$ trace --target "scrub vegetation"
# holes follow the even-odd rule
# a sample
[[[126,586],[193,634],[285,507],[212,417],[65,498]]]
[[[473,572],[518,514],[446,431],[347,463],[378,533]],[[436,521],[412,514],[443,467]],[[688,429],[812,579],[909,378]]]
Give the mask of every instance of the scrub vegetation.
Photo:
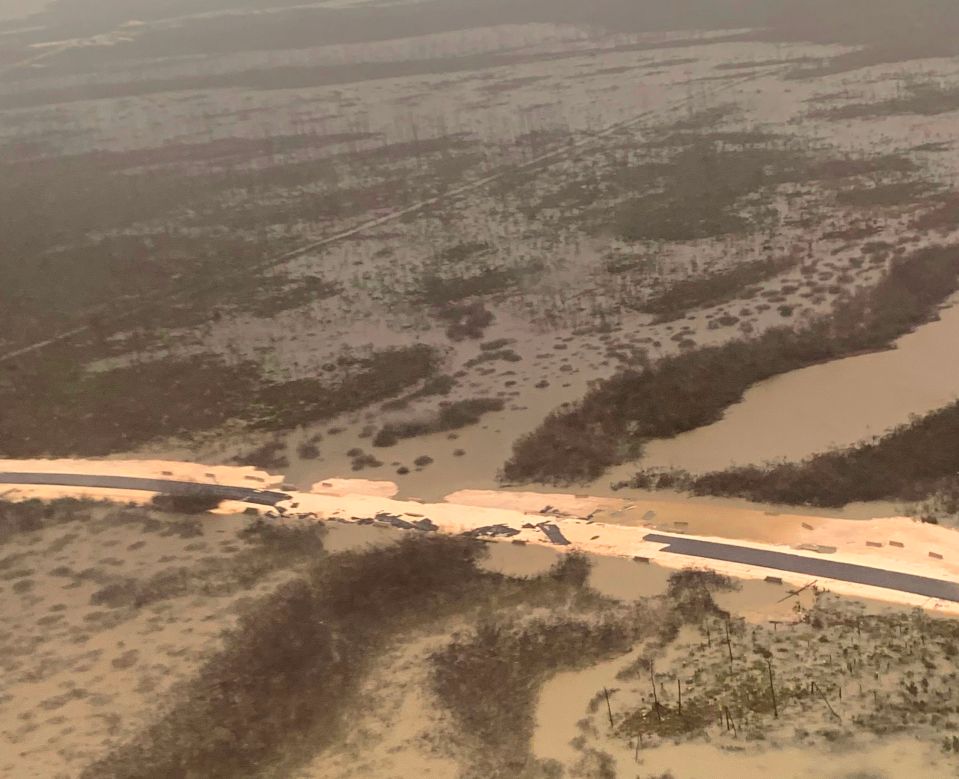
[[[907,733],[937,744],[947,753],[953,751],[954,710],[948,703],[956,681],[950,672],[956,652],[959,629],[954,621],[930,619],[920,611],[864,614],[822,595],[808,611],[797,604],[794,616],[771,625],[750,625],[728,615],[704,615],[690,624],[694,629],[676,640],[668,659],[655,650],[618,676],[621,688],[614,698],[612,729],[605,723],[606,711],[591,715],[582,728],[588,744],[590,731],[612,731],[637,757],[661,744],[706,738],[746,749],[750,743],[777,744],[797,739],[808,750],[824,744],[852,744],[864,735],[884,739]]]
[[[572,600],[579,615],[598,609],[610,610],[609,622],[564,622],[481,628],[481,637],[502,636],[492,670],[508,668],[516,652],[535,661],[537,670],[527,676],[522,666],[512,666],[511,673],[519,685],[510,721],[501,722],[480,714],[482,729],[469,732],[495,770],[482,776],[515,775],[495,772],[528,759],[522,733],[528,734],[536,690],[548,673],[623,650],[636,629],[621,610],[583,587],[588,567],[580,558],[569,557],[547,574],[526,581],[484,571],[476,566],[484,545],[472,539],[417,535],[383,547],[326,556],[314,553],[305,573],[246,610],[221,651],[211,658],[191,681],[175,692],[172,705],[146,731],[89,767],[81,776],[105,778],[278,776],[286,774],[335,743],[348,725],[349,714],[362,708],[359,687],[387,646],[419,630],[438,627],[447,618],[513,610]],[[454,642],[434,658],[437,694],[458,716],[469,717],[463,685],[477,670],[476,642]],[[521,724],[520,738],[507,727],[514,720]],[[483,684],[485,700],[493,690]]]
[[[689,311],[721,303],[738,297],[751,286],[792,269],[799,263],[798,258],[783,258],[750,262],[699,278],[692,278],[679,281],[643,304],[641,310],[655,315],[658,321],[670,321],[686,315]]]
[[[79,644],[126,635],[109,662],[113,673],[127,672],[139,695],[149,695],[151,667],[170,658],[151,649],[161,628],[165,650],[179,658],[202,613],[225,629],[194,664],[178,668],[175,685],[129,725],[114,723],[106,750],[69,754],[76,776],[115,779],[138,777],[286,777],[343,759],[338,749],[360,727],[367,738],[395,725],[388,712],[380,725],[369,719],[382,679],[426,702],[435,718],[419,724],[431,738],[413,743],[449,760],[462,777],[555,777],[561,766],[532,754],[540,690],[558,671],[589,671],[597,662],[620,661],[617,676],[590,701],[569,700],[569,715],[581,721],[573,746],[590,763],[616,739],[630,752],[660,744],[702,737],[739,744],[790,742],[795,727],[806,727],[803,744],[832,743],[834,728],[843,734],[910,734],[938,745],[951,720],[952,675],[947,671],[957,650],[954,623],[904,611],[872,616],[821,595],[808,611],[800,602],[775,625],[746,625],[718,601],[738,595],[735,581],[707,570],[687,569],[671,574],[662,594],[624,601],[607,598],[589,587],[591,563],[579,555],[566,555],[545,572],[518,578],[483,567],[487,544],[477,539],[386,529],[375,544],[333,552],[326,541],[348,527],[258,520],[221,525],[238,518],[184,516],[69,501],[0,504],[15,541],[0,558],[0,587],[12,582],[11,598],[30,598],[24,580],[43,592],[49,576],[55,599],[73,604],[81,629],[59,624],[58,608],[26,616],[40,631],[37,636],[6,636],[10,674],[26,673],[24,653],[36,654],[65,635]],[[48,710],[88,697],[94,667],[69,668],[75,692],[38,703],[13,687],[7,705]],[[125,542],[143,561],[125,571],[110,557],[84,569],[79,562],[92,542],[108,548]],[[108,696],[77,721],[118,717],[126,698]],[[125,623],[153,626],[142,635],[113,633]],[[162,545],[176,558],[157,560],[149,545]],[[53,554],[62,562],[46,572],[36,562]],[[58,678],[60,666],[44,666],[38,678]],[[413,660],[391,663],[406,651]]]
[[[928,508],[934,517],[937,501],[940,505],[938,513],[955,514],[954,501],[947,500],[959,487],[956,475],[959,471],[959,404],[952,405],[917,419],[872,441],[852,447],[818,454],[802,462],[737,467],[698,476],[678,473],[641,473],[628,485],[636,487],[663,487],[685,489],[700,495],[737,496],[760,502],[783,504],[839,507],[851,502],[881,500],[919,501],[932,498]]]
[[[768,582],[777,621],[750,626],[735,616],[735,583],[705,570],[673,574],[664,594],[620,600],[600,594],[604,568],[573,553],[525,578],[491,571],[524,545],[505,543],[485,560],[488,539],[441,536],[427,514],[437,495],[497,483],[586,483],[641,455],[646,443],[714,423],[756,383],[809,365],[880,350],[929,321],[959,288],[959,152],[954,131],[959,22],[952,0],[425,0],[415,3],[271,3],[264,0],[53,0],[31,17],[0,21],[0,457],[167,458],[268,469],[289,492],[325,482],[332,502],[344,476],[365,475],[369,492],[416,494],[422,509],[298,525],[288,504],[213,516],[217,495],[159,495],[145,508],[78,501],[0,503],[0,775],[133,779],[364,779],[383,776],[458,776],[462,779],[601,779],[654,773],[641,750],[706,739],[729,755],[803,745],[828,755],[869,736],[909,735],[955,756],[955,624],[900,612],[874,616]],[[853,447],[794,462],[761,463],[720,473],[641,472],[627,485],[823,506],[873,499],[913,500],[927,520],[959,517],[959,403]],[[569,700],[575,760],[541,760],[539,695],[558,672],[594,672],[597,661],[621,671],[581,706]],[[528,521],[560,545],[562,508],[545,506]],[[661,592],[666,574],[639,556],[619,570],[652,572],[642,592]],[[494,524],[475,535],[512,533]]]
[[[395,445],[400,439],[416,437],[433,433],[454,431],[478,423],[483,414],[502,410],[505,404],[502,400],[493,398],[474,398],[463,400],[453,401],[441,407],[435,419],[390,423],[381,428],[373,438],[373,445],[379,447],[387,447]]]
[[[871,103],[851,103],[836,107],[819,109],[812,112],[812,116],[837,120],[850,119],[872,118],[903,114],[933,115],[949,113],[959,109],[959,88],[942,83],[917,80],[906,83],[895,97]]]
[[[159,360],[97,372],[84,372],[74,364],[60,362],[53,353],[35,358],[28,369],[8,374],[9,380],[0,386],[3,410],[0,414],[0,453],[11,458],[44,455],[103,455],[179,435],[189,437],[231,422],[262,430],[284,430],[309,421],[319,421],[395,396],[431,378],[439,366],[438,353],[422,344],[408,347],[378,351],[369,356],[347,356],[339,367],[342,378],[309,377],[273,383],[259,374],[255,364],[231,364],[205,356],[176,360]]]

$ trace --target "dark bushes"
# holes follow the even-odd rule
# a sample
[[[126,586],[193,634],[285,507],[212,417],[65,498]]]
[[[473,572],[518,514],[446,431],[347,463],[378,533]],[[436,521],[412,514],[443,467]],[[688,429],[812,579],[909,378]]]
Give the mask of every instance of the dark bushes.
[[[445,305],[438,309],[436,316],[447,323],[446,336],[454,341],[482,338],[485,330],[494,320],[494,316],[480,300],[469,303],[456,303]]]
[[[688,622],[697,622],[710,615],[727,618],[728,614],[717,606],[712,596],[713,592],[737,590],[741,587],[738,582],[729,577],[708,569],[687,568],[670,575],[667,591],[667,596],[672,603],[676,613]]]
[[[690,489],[697,494],[734,495],[764,502],[835,507],[855,501],[884,500],[919,500],[937,493],[947,494],[955,485],[959,467],[959,402],[899,428],[876,441],[850,448],[821,454],[799,463],[741,467],[704,475],[690,480]]]
[[[684,315],[687,311],[709,305],[714,305],[736,297],[751,285],[784,272],[797,264],[796,258],[787,257],[779,259],[755,261],[739,265],[703,278],[692,278],[677,282],[662,294],[648,301],[641,307],[643,311],[656,315],[658,321],[668,321]]]
[[[410,346],[379,351],[353,365],[344,379],[334,386],[325,386],[314,379],[303,379],[269,385],[261,390],[258,400],[261,412],[255,426],[267,429],[287,429],[306,422],[323,420],[344,412],[362,408],[371,403],[391,397],[433,375],[438,367],[439,357],[434,349],[421,343]]]
[[[46,502],[35,499],[19,502],[0,501],[0,544],[19,534],[42,530],[47,527],[90,519],[95,502],[68,498]]]
[[[487,350],[483,351],[477,356],[463,363],[463,368],[472,368],[484,364],[497,361],[518,362],[522,360],[521,356],[511,349],[502,349],[500,350]]]
[[[473,398],[453,402],[442,408],[435,419],[427,421],[416,421],[388,424],[379,430],[372,441],[375,447],[387,447],[395,445],[400,439],[410,438],[431,433],[451,431],[477,423],[484,413],[503,410],[504,404],[502,400],[494,398]]]
[[[72,455],[99,456],[136,447],[158,439],[204,431],[237,419],[256,429],[279,430],[334,416],[396,395],[435,374],[439,359],[435,349],[418,343],[407,347],[382,350],[350,362],[338,382],[314,377],[281,382],[265,382],[256,366],[249,364],[229,365],[207,354],[175,360],[157,360],[101,372],[87,372],[54,350],[21,365],[8,385],[0,382],[0,453],[12,457],[31,457],[41,455]]]
[[[277,470],[287,468],[290,462],[285,454],[286,444],[281,440],[273,440],[265,443],[244,454],[235,456],[231,459],[238,464],[252,466],[268,470]]]
[[[448,431],[457,429],[477,423],[483,414],[502,410],[505,404],[502,400],[494,398],[473,398],[455,402],[442,408],[438,417],[437,426],[438,431]]]
[[[348,712],[366,703],[355,696],[381,653],[421,626],[442,630],[442,620],[453,616],[473,622],[478,608],[493,616],[513,607],[522,616],[530,607],[575,609],[582,615],[537,622],[503,620],[504,628],[492,625],[432,656],[434,680],[442,699],[459,721],[477,724],[474,732],[458,731],[477,762],[499,768],[510,762],[531,760],[528,741],[536,689],[549,674],[562,668],[582,666],[607,654],[623,651],[634,636],[654,625],[644,607],[620,608],[583,586],[590,567],[583,557],[570,554],[545,575],[520,580],[481,570],[475,563],[486,548],[478,540],[418,533],[393,545],[312,558],[304,579],[289,583],[242,614],[238,627],[226,636],[224,648],[204,665],[197,676],[174,692],[172,706],[135,738],[92,764],[81,775],[81,779],[216,779],[294,775],[297,767],[341,739]],[[244,534],[266,550],[300,549],[296,536],[266,523],[256,523]],[[513,776],[517,773],[480,770],[477,776]],[[496,685],[489,685],[490,674],[503,672]]]
[[[467,276],[446,276],[433,272],[425,274],[421,279],[415,296],[422,302],[433,305],[445,305],[469,298],[486,296],[509,288],[515,283],[521,272],[510,268],[495,268],[486,266],[480,269],[478,273]]]
[[[222,497],[210,492],[198,492],[182,494],[167,494],[163,493],[155,495],[151,501],[153,507],[166,512],[185,514],[201,514],[212,510],[218,507],[222,501]]]
[[[0,383],[0,452],[11,457],[31,457],[41,455],[75,455],[100,456],[118,450],[132,449],[145,442],[191,430],[209,429],[240,415],[257,391],[256,371],[244,366],[232,367],[203,356],[143,363],[91,374],[51,353],[39,356],[25,369],[18,370],[8,391]]]
[[[551,675],[561,670],[586,666],[593,662],[628,651],[639,630],[621,620],[586,620],[553,618],[525,624],[482,624],[471,636],[455,641],[432,657],[434,687],[440,699],[452,712],[462,734],[479,745],[478,752],[494,758],[511,757],[522,767],[533,730],[532,713],[540,686]],[[482,776],[514,776],[520,773],[502,773],[490,765]]]
[[[660,178],[661,191],[632,198],[621,205],[616,215],[615,231],[626,240],[669,241],[687,241],[746,231],[753,223],[737,211],[737,204],[746,195],[795,176],[804,157],[801,153],[787,148],[751,148],[722,150],[716,143],[698,139],[682,149],[665,167]]]
[[[219,779],[258,775],[275,767],[277,774],[320,751],[338,737],[340,722],[370,661],[389,635],[425,619],[432,620],[499,577],[481,572],[472,564],[480,547],[475,542],[431,535],[361,552],[344,553],[317,561],[306,579],[288,583],[244,615],[236,629],[226,637],[224,649],[206,663],[197,677],[179,691],[179,701],[137,738],[94,763],[83,772],[84,779],[181,779],[186,776]]]

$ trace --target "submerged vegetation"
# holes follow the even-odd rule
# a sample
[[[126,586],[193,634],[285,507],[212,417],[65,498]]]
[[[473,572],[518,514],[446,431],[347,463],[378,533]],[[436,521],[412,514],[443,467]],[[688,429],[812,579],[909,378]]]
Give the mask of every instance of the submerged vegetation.
[[[702,348],[661,360],[658,364],[641,371],[627,370],[596,386],[573,408],[552,413],[537,430],[519,440],[503,470],[503,479],[512,482],[578,482],[597,478],[610,466],[638,456],[645,440],[669,437],[717,421],[725,408],[738,401],[749,385],[784,372],[863,351],[887,348],[893,340],[933,317],[938,306],[959,287],[959,248],[948,246],[920,250],[913,255],[893,259],[887,273],[876,287],[850,294],[831,315],[796,330],[774,327],[755,339]]]
[[[543,683],[557,671],[585,667],[600,660],[620,655],[629,650],[635,641],[655,628],[655,624],[644,611],[637,608],[635,618],[625,619],[620,615],[587,619],[555,618],[536,620],[501,620],[481,625],[466,638],[455,640],[432,657],[434,685],[439,699],[453,714],[463,741],[471,748],[475,756],[468,777],[514,777],[530,770],[529,745],[535,725],[533,717],[538,693]],[[490,680],[495,680],[499,694],[490,695]]]
[[[581,719],[573,748],[592,761],[599,736],[620,739],[633,751],[705,736],[717,741],[780,743],[804,726],[803,743],[830,743],[834,733],[911,734],[938,745],[942,728],[952,730],[956,678],[949,672],[959,639],[955,622],[904,612],[867,616],[847,606],[817,601],[808,611],[797,601],[791,614],[773,625],[745,624],[718,601],[738,588],[737,581],[711,571],[690,568],[672,573],[660,594],[624,601],[607,598],[589,587],[590,561],[577,554],[565,555],[547,571],[520,579],[481,567],[487,544],[476,539],[413,531],[391,531],[374,545],[333,553],[326,526],[257,520],[242,527],[224,552],[211,554],[203,542],[217,537],[203,520],[184,516],[182,525],[150,509],[117,510],[82,502],[0,504],[2,517],[26,521],[17,533],[33,533],[72,523],[56,540],[58,553],[89,544],[89,535],[128,525],[143,547],[143,533],[180,536],[181,562],[148,572],[60,565],[49,572],[71,590],[92,582],[97,585],[87,599],[97,619],[85,619],[85,635],[146,616],[165,625],[192,600],[239,596],[240,618],[149,714],[76,767],[82,779],[285,777],[357,755],[354,734],[361,730],[365,749],[381,727],[394,727],[394,692],[426,701],[437,716],[415,723],[415,743],[402,746],[455,762],[457,775],[471,779],[546,779],[560,775],[557,763],[536,758],[531,748],[541,687],[560,671],[589,671],[597,662],[616,661],[618,669],[591,700],[570,700],[569,716]],[[23,579],[33,541],[0,558],[2,579]],[[146,662],[148,635],[130,639],[111,668]],[[385,710],[371,686],[395,678]],[[571,775],[600,776],[579,766]],[[777,598],[782,587],[770,585],[770,598]],[[808,727],[821,716],[829,727]]]
[[[666,596],[629,603],[610,600],[587,587],[590,565],[582,556],[568,555],[543,574],[518,579],[479,568],[485,545],[476,539],[413,533],[397,541],[357,551],[324,554],[321,534],[305,543],[300,530],[255,523],[242,533],[271,566],[284,559],[298,575],[246,608],[237,627],[226,635],[224,645],[201,666],[196,676],[174,689],[170,705],[139,733],[87,766],[82,778],[117,779],[180,777],[286,776],[336,745],[364,707],[363,685],[388,649],[423,636],[442,638],[440,647],[425,656],[427,693],[452,720],[442,725],[445,750],[457,754],[463,776],[487,779],[521,776],[548,777],[554,769],[533,757],[530,746],[539,689],[556,671],[586,668],[599,661],[623,656],[640,641],[653,640],[664,646],[675,639],[679,625],[723,617],[710,594],[734,586],[727,578],[699,570],[673,574]],[[130,597],[171,597],[190,593],[168,576],[160,582],[104,588],[97,601],[114,610],[131,608]],[[449,620],[460,625],[464,620],[472,627],[449,636]],[[551,609],[548,617],[530,618],[530,610]]]
[[[178,702],[144,733],[88,768],[82,776],[121,779],[196,776],[209,777],[262,776],[282,763],[292,767],[332,744],[340,733],[346,711],[354,704],[358,685],[387,637],[452,609],[485,577],[472,565],[477,549],[467,542],[441,538],[420,538],[390,547],[320,559],[305,578],[288,583],[244,615],[238,628],[227,638],[225,647],[202,668],[198,678],[179,692]]]
[[[244,510],[258,519],[205,515],[221,503],[215,494],[160,494],[144,509],[75,501],[0,503],[0,635],[1,775],[112,779],[264,779],[436,775],[473,779],[599,779],[648,774],[640,749],[690,739],[737,752],[764,738],[770,749],[910,730],[958,755],[957,624],[901,614],[870,619],[839,609],[776,606],[774,624],[747,625],[735,617],[735,582],[702,569],[667,575],[640,556],[610,566],[617,588],[635,569],[654,595],[618,600],[597,590],[607,572],[576,553],[522,558],[527,577],[499,574],[537,531],[563,550],[562,506],[531,507],[525,536],[495,523],[458,539],[442,534],[428,493],[487,487],[514,438],[546,422],[518,441],[500,476],[512,482],[580,483],[640,454],[646,442],[713,423],[756,382],[815,363],[882,348],[929,319],[959,284],[957,240],[959,196],[945,191],[959,169],[949,113],[959,108],[955,74],[930,56],[959,54],[959,18],[949,0],[638,0],[296,4],[268,9],[262,0],[55,0],[27,21],[0,21],[0,456],[164,457],[222,463],[289,474],[284,493],[371,468],[374,480],[403,476],[412,503],[370,517],[363,506],[389,507],[387,483],[366,485],[366,498],[330,495]],[[959,402],[863,445],[813,458],[704,475],[640,473],[634,484],[819,505],[880,498],[921,501],[929,519],[959,513]],[[543,686],[560,671],[592,673],[598,660],[622,671],[573,714],[580,764],[538,759],[537,704]],[[920,57],[927,62],[812,83],[814,76]],[[326,517],[335,500],[345,521],[313,522],[308,502]],[[487,542],[501,535],[503,559],[483,561]],[[798,595],[772,580],[770,602]]]

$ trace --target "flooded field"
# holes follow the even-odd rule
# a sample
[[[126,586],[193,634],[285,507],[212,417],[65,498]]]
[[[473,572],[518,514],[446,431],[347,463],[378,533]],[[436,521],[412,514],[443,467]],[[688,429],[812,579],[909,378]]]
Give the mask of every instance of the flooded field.
[[[686,567],[641,534],[691,534],[951,578],[958,570],[951,531],[959,521],[959,158],[959,16],[937,0],[887,0],[875,14],[851,0],[514,2],[334,0],[280,3],[263,0],[0,0],[0,459],[77,473],[105,459],[126,472],[297,492],[265,509],[143,492],[0,489],[0,776],[46,779],[406,779],[694,779],[717,776],[846,779],[959,776],[958,628],[930,598],[914,610],[835,596],[814,580],[793,586],[762,570]],[[818,460],[819,471],[740,471],[703,489],[693,476],[743,465],[802,460],[873,442],[859,460]],[[887,434],[913,423],[905,443]]]
[[[689,706],[703,680],[702,673],[688,668],[701,664],[708,638],[701,630],[683,626],[673,644],[659,651],[643,645],[617,658],[582,670],[557,674],[542,689],[538,701],[532,749],[541,760],[557,762],[576,776],[588,776],[600,766],[611,776],[680,776],[695,779],[717,776],[776,776],[804,778],[895,777],[908,774],[926,778],[959,775],[959,764],[936,744],[910,737],[861,734],[837,736],[813,744],[812,733],[825,734],[832,724],[842,724],[844,716],[824,709],[803,712],[792,736],[788,726],[760,725],[767,733],[754,732],[744,740],[740,733],[730,739],[721,726],[707,735],[680,743],[680,734],[658,740],[655,735],[625,737],[622,725],[613,730],[609,726],[622,717],[622,709],[629,697],[640,695],[645,704],[652,706],[647,669],[654,669],[658,679],[681,680]],[[816,597],[810,590],[793,597],[779,586],[762,582],[743,583],[739,591],[718,593],[714,600],[736,620],[745,619],[755,648],[779,633],[788,636],[806,610],[815,609]],[[662,684],[659,696],[675,717],[676,691]],[[880,605],[859,603],[859,614],[893,614]],[[885,695],[896,695],[895,683],[891,680],[880,683]],[[726,652],[721,626],[710,639]],[[789,744],[792,738],[807,740],[801,747]],[[837,706],[843,707],[841,692]]]
[[[949,685],[954,620],[936,619],[892,605],[833,596],[816,587],[794,588],[775,581],[737,581],[696,568],[672,571],[642,560],[561,554],[540,545],[479,542],[350,522],[307,523],[234,516],[166,517],[149,508],[58,504],[40,524],[7,521],[0,567],[11,601],[0,616],[10,637],[4,739],[30,748],[6,759],[5,769],[46,774],[93,760],[110,762],[149,720],[140,716],[142,695],[159,689],[183,706],[206,706],[192,694],[191,674],[213,674],[237,652],[246,653],[252,620],[264,618],[275,624],[262,674],[287,673],[269,661],[273,651],[296,652],[295,635],[313,623],[283,606],[309,580],[320,586],[316,596],[355,608],[402,612],[411,597],[433,603],[404,616],[386,643],[374,643],[376,663],[367,665],[353,649],[351,664],[367,670],[351,696],[350,728],[318,758],[305,761],[291,775],[308,779],[408,776],[408,772],[451,778],[482,759],[515,760],[528,732],[530,766],[558,765],[570,777],[591,775],[598,760],[619,775],[681,767],[691,777],[715,764],[741,771],[780,770],[798,778],[824,758],[842,779],[855,757],[888,772],[917,766],[917,777],[949,775],[954,766],[930,734],[912,687],[918,667],[925,667],[933,685]],[[647,705],[648,667],[656,673],[661,705],[674,711],[673,683],[679,677],[690,712],[697,717],[698,696],[752,678],[761,651],[773,651],[782,722],[750,698],[730,698],[740,729],[733,735],[710,723],[664,740],[628,707]],[[866,718],[875,697],[918,737],[876,740],[887,725]],[[794,677],[812,673],[841,719],[834,733],[827,709],[798,691]],[[93,691],[107,663],[130,677],[127,694],[102,695]],[[492,701],[483,681],[489,674],[513,674]],[[643,722],[651,729],[638,750],[629,722]],[[518,684],[524,673],[544,662],[531,683]],[[67,667],[54,660],[76,645]],[[615,728],[608,730],[604,688]],[[942,718],[941,697],[927,699]],[[844,693],[829,687],[838,673]],[[737,671],[726,675],[727,652]],[[56,745],[56,754],[46,752],[40,741]],[[448,565],[460,567],[452,576],[440,572]]]

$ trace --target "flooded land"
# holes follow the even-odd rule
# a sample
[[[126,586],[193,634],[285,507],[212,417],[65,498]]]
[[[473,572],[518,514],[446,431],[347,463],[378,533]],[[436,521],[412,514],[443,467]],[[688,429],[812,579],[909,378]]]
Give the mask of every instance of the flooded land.
[[[234,776],[252,766],[266,776],[277,768],[299,777],[484,776],[711,775],[708,771],[782,770],[785,776],[816,776],[816,766],[829,765],[828,776],[849,777],[863,763],[881,777],[912,769],[919,776],[953,776],[956,621],[914,610],[760,580],[741,582],[703,569],[672,571],[630,559],[560,555],[548,549],[355,524],[276,523],[248,517],[170,514],[154,509],[61,499],[45,508],[35,502],[4,506],[4,771],[17,776]],[[233,733],[256,733],[256,740],[238,740]]]
[[[719,470],[729,466],[780,460],[797,461],[832,448],[846,447],[874,438],[919,416],[949,405],[959,397],[959,366],[954,345],[959,341],[959,309],[952,298],[937,320],[897,340],[892,350],[851,357],[802,369],[755,385],[744,394],[742,402],[730,408],[720,422],[672,438],[651,442],[645,450],[644,461],[652,465],[683,468],[699,472]]]
[[[594,0],[305,0],[0,0],[0,777],[50,779],[564,779],[693,779],[716,776],[850,779],[959,776],[958,630],[951,605],[769,569],[695,557],[675,565],[647,534],[674,534],[956,582],[959,499],[959,10],[937,0]],[[64,480],[64,475],[160,479],[138,488]]]

